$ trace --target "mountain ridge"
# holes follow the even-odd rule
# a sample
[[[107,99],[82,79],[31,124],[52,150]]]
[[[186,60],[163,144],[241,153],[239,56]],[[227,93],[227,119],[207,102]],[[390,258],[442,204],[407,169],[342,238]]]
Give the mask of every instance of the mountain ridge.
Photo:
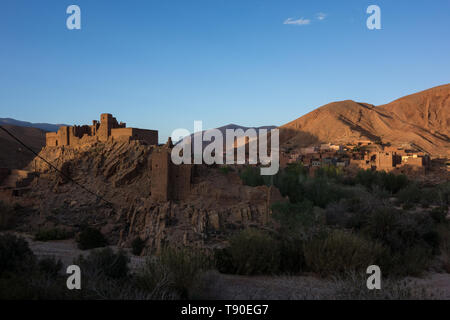
[[[450,84],[447,84],[402,97],[384,105],[377,106],[367,103],[348,100],[333,102],[320,107],[307,114],[280,127],[282,131],[282,145],[297,146],[304,146],[313,143],[348,143],[365,139],[376,141],[388,142],[394,145],[410,145],[436,156],[449,156],[450,142],[449,136],[450,118]],[[305,139],[306,134],[309,138]]]
[[[68,126],[64,124],[37,123],[35,123],[24,121],[18,120],[11,118],[0,118],[0,125],[10,125],[22,127],[30,127],[39,129],[50,132],[56,132],[60,126]]]

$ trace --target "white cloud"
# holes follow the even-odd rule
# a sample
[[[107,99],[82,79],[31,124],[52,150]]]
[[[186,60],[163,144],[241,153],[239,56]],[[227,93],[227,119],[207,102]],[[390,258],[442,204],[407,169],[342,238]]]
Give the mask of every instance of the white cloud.
[[[323,20],[328,16],[326,15],[328,14],[324,13],[321,12],[317,14],[316,17],[317,19],[321,21]]]
[[[311,21],[312,20],[302,18],[295,20],[293,19],[295,18],[289,18],[285,20],[283,24],[288,25],[309,25]]]

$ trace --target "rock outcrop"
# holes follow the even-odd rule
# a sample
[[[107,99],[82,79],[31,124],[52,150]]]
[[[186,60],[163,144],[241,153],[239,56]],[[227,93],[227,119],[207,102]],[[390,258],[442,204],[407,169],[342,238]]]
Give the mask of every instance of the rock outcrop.
[[[31,183],[31,190],[27,196],[27,200],[35,210],[34,218],[30,217],[29,221],[35,228],[45,225],[61,225],[75,228],[85,224],[100,227],[112,242],[126,247],[138,236],[147,242],[147,251],[159,250],[164,243],[202,247],[221,246],[230,233],[249,226],[261,227],[269,223],[273,202],[284,201],[276,188],[267,186],[251,187],[243,185],[237,172],[232,170],[225,173],[216,167],[196,166],[192,168],[192,184],[181,200],[156,201],[151,197],[153,170],[159,169],[152,166],[152,157],[158,147],[148,145],[139,141],[119,142],[109,142],[75,147],[45,147],[39,155],[49,161],[63,173],[62,175],[38,157],[32,162],[38,173],[38,177]]]

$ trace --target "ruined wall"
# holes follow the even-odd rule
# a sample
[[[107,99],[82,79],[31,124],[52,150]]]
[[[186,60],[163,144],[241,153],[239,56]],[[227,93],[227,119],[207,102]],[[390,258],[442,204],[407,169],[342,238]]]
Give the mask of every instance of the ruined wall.
[[[83,137],[86,136],[91,136],[92,134],[92,127],[87,125],[82,125],[84,126],[75,126],[69,127],[69,143],[71,146],[75,146],[84,144]]]
[[[58,138],[57,139],[57,145],[62,146],[68,146],[70,143],[69,138],[70,134],[69,131],[69,127],[65,126],[61,127],[60,127],[57,133]]]
[[[145,141],[150,145],[158,145],[158,131],[156,130],[150,130],[133,128],[132,134],[133,140],[141,140]]]
[[[113,139],[122,141],[127,140],[137,140],[146,141],[150,145],[158,145],[158,131],[152,130],[141,129],[133,128],[116,128],[111,130],[111,136]]]
[[[55,132],[49,132],[47,133],[46,134],[46,146],[54,147],[57,146],[57,133]]]
[[[169,198],[175,200],[181,200],[185,199],[189,196],[191,187],[192,173],[192,166],[183,164],[181,165],[175,165],[170,162],[169,165],[169,182],[170,180],[169,189],[170,194]]]
[[[154,150],[152,154],[151,194],[151,200],[158,202],[164,202],[170,200],[181,200],[186,199],[189,195],[191,190],[192,170],[192,165],[174,165],[171,161],[171,149],[166,147],[162,147]]]
[[[101,114],[100,123],[100,125],[97,132],[97,135],[100,141],[107,141],[108,137],[110,136],[110,132],[112,124],[112,115],[110,114]]]
[[[115,129],[111,129],[111,137],[115,140],[130,140],[133,135],[133,128],[117,128]]]
[[[169,200],[169,162],[170,158],[169,150],[165,148],[159,148],[154,150],[152,154],[151,177],[151,200],[158,202],[164,202]]]

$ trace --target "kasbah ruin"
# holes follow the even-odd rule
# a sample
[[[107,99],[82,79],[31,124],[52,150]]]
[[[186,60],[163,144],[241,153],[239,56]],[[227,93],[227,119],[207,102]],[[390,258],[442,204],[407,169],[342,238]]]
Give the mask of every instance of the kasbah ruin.
[[[102,142],[111,141],[120,141],[124,142],[134,140],[144,141],[149,145],[158,146],[158,130],[152,130],[133,128],[127,128],[125,123],[122,122],[118,123],[115,117],[107,113],[100,115],[100,122],[93,120],[93,125],[73,126],[61,126],[57,132],[46,133],[46,146],[52,147],[63,146],[76,146],[94,143],[98,141]],[[173,146],[169,138],[169,142],[153,151],[152,158],[151,196],[153,201],[164,202],[170,200],[180,200],[186,197],[190,190],[192,171],[191,165],[183,165],[177,166],[171,163],[170,151]]]

